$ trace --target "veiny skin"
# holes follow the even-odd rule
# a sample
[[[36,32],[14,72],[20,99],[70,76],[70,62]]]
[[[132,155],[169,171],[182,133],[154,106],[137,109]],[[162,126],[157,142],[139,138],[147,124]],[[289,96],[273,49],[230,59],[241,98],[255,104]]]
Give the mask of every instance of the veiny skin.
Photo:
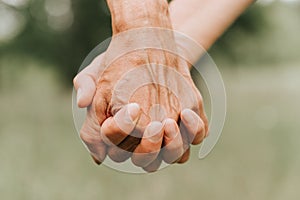
[[[89,149],[93,158],[97,163],[101,163],[107,154],[113,160],[117,162],[122,162],[131,157],[133,163],[147,171],[151,172],[157,170],[163,160],[169,163],[183,163],[187,161],[189,156],[189,144],[200,144],[208,132],[208,122],[204,112],[202,99],[201,95],[195,86],[189,73],[189,67],[187,63],[176,56],[161,50],[146,49],[129,53],[120,57],[103,71],[92,70],[89,68],[85,69],[88,75],[85,79],[83,78],[74,80],[74,86],[78,85],[80,81],[93,81],[97,82],[95,95],[89,108],[86,120],[81,130],[80,136]],[[172,67],[178,71],[185,79],[189,84],[196,99],[195,105],[189,109],[180,110],[179,102],[184,101],[184,96],[177,97],[170,92],[167,88],[154,84],[144,86],[138,89],[130,99],[130,105],[121,105],[116,102],[112,101],[112,93],[117,82],[130,70],[132,70],[142,65],[149,65],[153,63]],[[112,19],[113,35],[132,29],[144,27],[158,27],[172,29],[168,14],[168,5],[166,1],[159,0],[147,0],[143,1],[135,0],[126,1],[112,0],[107,0],[111,11]],[[164,107],[166,115],[164,119],[150,122],[150,107],[155,104],[159,104]],[[169,78],[167,73],[162,72],[161,70],[153,71],[149,68],[148,74],[154,79],[158,77],[166,82]],[[107,65],[105,55],[97,57],[92,64],[98,64]],[[188,134],[180,133],[177,123],[180,118],[184,124]],[[173,84],[180,90],[181,86],[178,81]],[[126,127],[126,130],[119,128],[121,122],[121,127]],[[109,54],[110,48],[105,54]],[[174,43],[176,45],[175,41],[171,39]],[[129,12],[133,10],[136,12]]]
[[[111,149],[111,140],[115,142],[122,141],[124,136],[129,135],[119,130],[115,122],[115,118],[119,120],[123,119],[123,126],[126,126],[128,130],[134,129],[136,118],[139,119],[140,108],[137,104],[131,105],[121,106],[121,108],[110,102],[111,108],[116,108],[113,112],[110,108],[106,107],[110,101],[98,101],[97,106],[95,97],[96,87],[102,72],[100,67],[104,62],[104,54],[99,56],[86,68],[77,75],[74,79],[74,86],[77,91],[77,102],[79,107],[88,107],[88,113],[84,124],[81,130],[81,136],[96,163],[100,164],[104,159],[107,154],[107,149]],[[250,5],[255,1],[251,0],[239,1],[233,0],[173,0],[170,5],[172,24],[174,29],[191,37],[207,50],[216,40],[241,13]],[[107,0],[112,16],[112,26],[114,35],[120,32],[136,28],[147,27],[157,27],[172,28],[169,19],[168,6],[166,0]],[[159,155],[152,163],[143,168],[148,171],[155,171],[159,166],[162,159],[169,163],[179,157],[176,161],[180,163],[187,161],[189,156],[189,150],[180,156],[184,148],[183,139],[187,137],[192,144],[199,144],[203,139],[203,135],[207,137],[207,121],[203,109],[196,113],[189,109],[184,109],[179,116],[181,121],[183,122],[188,133],[186,135],[182,133],[177,134],[178,130],[177,121],[170,119],[165,119],[163,122],[164,133],[162,144],[165,148],[161,149]],[[149,145],[152,143],[142,142],[138,141],[135,145],[138,152],[144,148],[151,152],[158,152],[157,145]],[[158,135],[158,144],[160,141],[160,124],[156,123],[146,130],[154,131],[149,135]],[[140,157],[133,154],[132,157],[134,162],[138,165],[143,165],[150,160],[146,156],[141,156],[142,160],[135,159],[134,157]],[[98,119],[95,110],[96,107],[101,107],[106,110],[107,116],[98,113]],[[188,51],[190,47],[180,41],[176,41],[179,46]],[[128,144],[121,142],[120,146],[124,149],[128,149]],[[104,134],[100,135],[100,123],[102,123],[102,133],[109,135],[109,140]],[[127,120],[128,117],[133,119],[134,124]],[[189,73],[185,72],[186,78],[189,79]],[[150,133],[145,131],[144,136]],[[146,105],[141,105],[145,110]],[[114,113],[117,109],[121,109],[118,112]],[[201,95],[199,99],[202,105]],[[108,117],[113,113],[114,117]],[[180,67],[186,64],[179,64]],[[191,81],[190,86],[194,85]],[[149,105],[153,103],[148,101]],[[161,95],[160,91],[156,91]]]

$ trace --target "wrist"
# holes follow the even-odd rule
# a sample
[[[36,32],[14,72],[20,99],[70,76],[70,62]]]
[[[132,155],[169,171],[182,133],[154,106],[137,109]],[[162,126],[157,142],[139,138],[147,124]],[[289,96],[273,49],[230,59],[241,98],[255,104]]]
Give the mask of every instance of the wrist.
[[[112,26],[114,34],[118,33],[132,29],[146,27],[158,27],[172,29],[170,18],[169,20],[168,3],[166,0],[129,0],[131,1],[123,0],[107,0],[108,5],[111,13],[112,19]]]

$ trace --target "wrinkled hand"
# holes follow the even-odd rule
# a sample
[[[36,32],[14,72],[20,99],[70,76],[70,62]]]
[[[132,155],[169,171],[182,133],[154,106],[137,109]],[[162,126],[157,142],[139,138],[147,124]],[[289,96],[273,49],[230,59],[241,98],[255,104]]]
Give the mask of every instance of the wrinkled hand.
[[[162,159],[168,163],[178,162],[181,163],[185,162],[189,156],[189,143],[198,144],[203,140],[207,133],[207,120],[203,108],[201,96],[194,84],[188,71],[189,69],[186,62],[171,54],[160,50],[148,50],[135,52],[123,56],[110,65],[105,71],[101,71],[100,66],[104,65],[105,61],[105,55],[100,55],[94,60],[91,65],[84,69],[74,80],[75,87],[78,91],[78,106],[85,107],[89,105],[87,117],[81,131],[81,137],[88,147],[93,157],[98,163],[102,162],[107,154],[113,160],[117,162],[121,162],[131,157],[134,164],[143,168],[148,171],[154,171],[159,167]],[[169,77],[173,74],[164,73],[163,68],[157,67],[155,72],[152,65],[157,66],[157,64],[167,66],[181,74],[192,89],[191,91],[196,98],[195,104],[189,109],[180,110],[180,102],[185,101],[190,101],[184,96],[179,96],[180,100],[167,88],[154,84],[143,86],[134,92],[129,101],[135,103],[126,105],[127,102],[123,102],[121,97],[117,100],[112,101],[113,91],[120,79],[123,86],[131,80],[122,80],[122,76],[129,71],[145,66],[147,76],[156,79],[163,79],[158,82],[172,80],[173,87],[180,91],[185,89],[179,80],[174,80],[174,77]],[[179,119],[183,122],[188,134],[181,134],[177,123]],[[157,109],[152,106],[158,104],[163,106]],[[137,131],[133,131],[138,123],[140,129]],[[137,76],[132,78],[138,79],[140,74],[132,74]],[[162,146],[166,147],[160,151]],[[164,113],[160,112],[164,109]]]
[[[77,102],[79,107],[88,107],[88,112],[83,126],[80,132],[80,136],[87,146],[96,163],[100,164],[107,155],[116,162],[122,162],[131,157],[133,163],[147,171],[154,171],[158,169],[162,160],[168,163],[182,163],[188,160],[190,149],[190,144],[199,144],[208,134],[208,123],[203,107],[202,97],[196,88],[190,75],[188,63],[177,56],[163,50],[147,49],[131,52],[121,56],[114,60],[109,59],[114,52],[114,38],[106,53],[99,56],[86,68],[75,77],[74,84],[77,94]],[[167,41],[162,40],[161,43],[168,42],[178,46],[172,38]],[[125,45],[131,45],[130,40]],[[179,127],[179,121],[184,125]]]

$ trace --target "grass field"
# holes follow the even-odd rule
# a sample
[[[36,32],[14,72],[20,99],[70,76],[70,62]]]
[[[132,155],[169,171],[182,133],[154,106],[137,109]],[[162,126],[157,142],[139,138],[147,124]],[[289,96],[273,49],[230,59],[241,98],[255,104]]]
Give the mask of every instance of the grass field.
[[[300,93],[299,64],[291,64],[284,66],[273,66],[261,68],[257,66],[222,70],[227,90],[228,102],[228,108],[227,119],[222,136],[213,152],[205,160],[198,160],[197,155],[199,147],[194,147],[189,163],[182,165],[174,165],[156,173],[145,175],[133,175],[120,173],[103,166],[98,167],[93,163],[78,137],[73,124],[71,106],[71,90],[61,89],[56,74],[50,70],[37,68],[43,63],[28,62],[24,63],[7,60],[0,62],[0,183],[0,199],[17,200],[47,200],[62,199],[66,200],[101,199],[143,200],[148,199],[163,200],[167,199],[174,200],[188,199],[229,200],[298,200],[300,195],[299,187],[300,183],[300,138],[299,111]],[[12,67],[21,64],[17,71]]]

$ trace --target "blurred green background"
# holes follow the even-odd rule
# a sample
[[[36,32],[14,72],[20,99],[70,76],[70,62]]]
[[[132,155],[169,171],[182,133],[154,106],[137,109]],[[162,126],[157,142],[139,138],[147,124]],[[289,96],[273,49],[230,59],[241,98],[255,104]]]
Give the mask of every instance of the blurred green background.
[[[120,173],[103,166],[97,167],[93,163],[78,137],[73,125],[71,105],[71,89],[72,79],[84,58],[91,49],[111,34],[110,25],[110,16],[104,1],[96,0],[0,0],[0,199],[44,200],[63,199],[128,199],[132,200],[155,199],[202,199],[217,200],[221,199],[266,200],[299,199],[300,171],[300,127],[299,123],[300,115],[299,103],[300,99],[300,2],[296,0],[273,1],[269,0],[260,1],[247,10],[210,50],[211,54],[223,75],[227,90],[228,102],[227,119],[222,136],[213,152],[205,160],[198,160],[197,155],[199,148],[194,146],[190,161],[183,165],[174,165],[156,173],[144,175],[133,175]]]

